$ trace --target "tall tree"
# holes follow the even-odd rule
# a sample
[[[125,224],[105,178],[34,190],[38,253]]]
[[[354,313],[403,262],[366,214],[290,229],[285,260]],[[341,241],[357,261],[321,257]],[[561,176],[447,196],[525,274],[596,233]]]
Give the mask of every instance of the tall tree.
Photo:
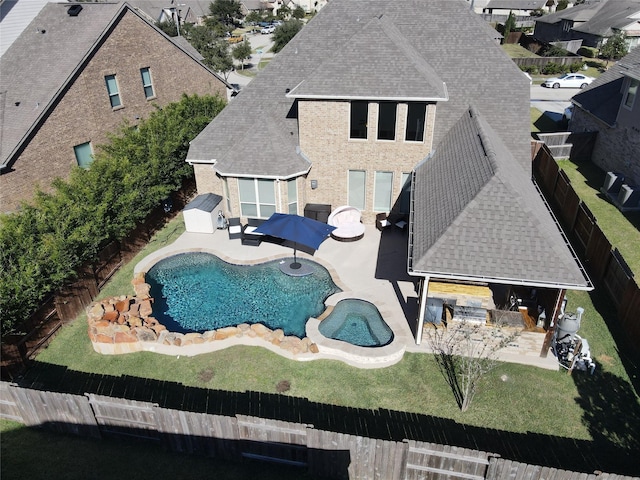
[[[191,44],[204,58],[203,62],[209,67],[223,74],[227,78],[229,73],[233,67],[233,62],[230,51],[229,44],[224,38],[217,37],[213,31],[205,25],[191,27],[185,32],[185,36]]]
[[[292,13],[292,17],[300,20],[304,18],[305,16],[305,12],[304,10],[300,5],[296,6]]]
[[[284,23],[275,29],[273,36],[274,45],[272,49],[274,53],[281,51],[288,42],[302,29],[303,25],[302,21],[296,19],[292,19]]]
[[[600,53],[607,61],[607,66],[609,60],[618,60],[628,53],[626,38],[626,34],[622,31],[617,31],[614,35],[608,38],[606,43],[600,48]]]
[[[245,60],[250,59],[252,51],[251,46],[246,37],[245,40],[234,48],[232,54],[234,59],[241,61],[242,69],[244,69],[244,64]]]
[[[242,18],[241,9],[241,4],[235,0],[216,0],[209,5],[210,15],[228,27],[232,27],[237,19]]]
[[[508,38],[510,33],[515,30],[516,26],[516,19],[514,14],[511,10],[508,17],[508,18],[505,23],[504,27],[503,38],[503,43],[507,43],[508,42]]]

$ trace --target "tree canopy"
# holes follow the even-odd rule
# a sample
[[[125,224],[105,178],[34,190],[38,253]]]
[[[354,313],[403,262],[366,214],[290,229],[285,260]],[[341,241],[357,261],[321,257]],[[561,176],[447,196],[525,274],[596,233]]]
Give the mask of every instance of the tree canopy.
[[[625,56],[628,52],[625,32],[621,31],[617,31],[613,36],[609,37],[606,43],[600,48],[600,52],[601,56],[609,60],[617,60]]]
[[[236,19],[242,17],[241,10],[241,4],[235,0],[216,0],[209,5],[210,15],[220,22],[228,27],[230,27],[234,25]]]
[[[180,101],[158,109],[134,129],[126,123],[118,133],[110,136],[110,143],[98,147],[94,161],[88,169],[75,168],[67,180],[56,179],[53,183],[53,193],[37,192],[33,204],[24,204],[19,212],[0,216],[0,318],[2,336],[14,332],[40,305],[45,298],[73,277],[81,263],[93,260],[101,247],[110,241],[122,239],[173,191],[181,186],[183,179],[193,175],[192,169],[185,161],[189,143],[224,107],[225,101],[218,97],[184,95]]]
[[[237,45],[233,50],[232,54],[235,59],[241,61],[243,70],[244,68],[244,61],[250,58],[252,50],[249,42],[245,37],[245,40]]]
[[[275,29],[273,36],[274,45],[272,51],[276,53],[282,50],[291,39],[302,29],[303,23],[302,21],[296,19],[292,19],[284,23]]]

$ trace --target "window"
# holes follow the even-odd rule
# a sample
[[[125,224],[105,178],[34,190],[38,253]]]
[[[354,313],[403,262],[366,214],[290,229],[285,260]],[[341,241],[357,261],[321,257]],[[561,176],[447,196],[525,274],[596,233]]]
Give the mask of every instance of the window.
[[[366,172],[358,170],[350,170],[348,173],[348,204],[361,210],[364,210],[365,206],[365,190]]]
[[[385,212],[391,209],[393,182],[393,172],[384,172],[376,171],[375,174],[374,197],[374,211],[381,212]]]
[[[406,214],[410,212],[410,207],[411,185],[411,173],[402,173],[402,187],[400,197],[400,213]]]
[[[118,86],[115,75],[109,75],[105,77],[105,79],[107,88],[112,109],[121,106],[121,102],[119,93]]]
[[[298,214],[297,189],[297,183],[296,179],[287,180],[288,211],[289,214]]]
[[[630,79],[629,86],[625,98],[624,102],[624,106],[628,108],[628,109],[632,109],[637,95],[638,87],[640,85],[640,81],[636,79]]]
[[[142,68],[140,71],[142,80],[143,88],[145,93],[145,97],[148,99],[154,98],[155,95],[152,83],[150,69],[148,68]]]
[[[390,102],[379,103],[378,128],[378,140],[395,140],[395,131],[396,121],[397,103]]]
[[[224,195],[226,199],[227,212],[231,213],[231,198],[230,200],[228,181],[227,177],[222,177],[223,185],[223,189]]]
[[[364,101],[351,101],[350,128],[350,138],[355,139],[367,139],[367,134],[368,108],[368,103]]]
[[[275,204],[275,189],[273,180],[257,179],[238,179],[241,215],[246,217],[263,218],[268,218],[276,211]]]
[[[424,139],[424,130],[426,114],[426,103],[409,103],[408,106],[405,141],[411,141],[422,142]]]
[[[73,147],[77,163],[81,168],[88,168],[93,161],[93,155],[90,141]]]

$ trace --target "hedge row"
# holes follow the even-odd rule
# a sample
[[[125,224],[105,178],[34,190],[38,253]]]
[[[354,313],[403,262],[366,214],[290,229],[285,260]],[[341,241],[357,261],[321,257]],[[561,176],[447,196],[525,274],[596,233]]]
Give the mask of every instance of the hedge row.
[[[36,310],[44,299],[74,277],[76,269],[85,262],[93,260],[102,246],[111,241],[123,238],[172,192],[180,188],[183,180],[193,174],[192,169],[185,161],[189,143],[226,105],[220,97],[183,95],[181,101],[158,109],[135,128],[125,124],[119,132],[110,136],[110,143],[98,147],[94,162],[89,169],[74,168],[68,180],[55,179],[52,193],[37,192],[33,203],[23,205],[17,213],[0,216],[0,316],[2,336],[11,333]]]

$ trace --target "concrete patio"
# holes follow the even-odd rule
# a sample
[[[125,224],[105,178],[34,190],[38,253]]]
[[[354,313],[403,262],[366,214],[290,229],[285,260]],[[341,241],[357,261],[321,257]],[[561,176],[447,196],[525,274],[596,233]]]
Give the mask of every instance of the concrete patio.
[[[417,279],[407,275],[407,232],[396,228],[388,229],[381,233],[373,226],[367,224],[364,237],[356,242],[340,242],[329,237],[313,255],[298,250],[298,257],[312,259],[329,270],[335,282],[343,291],[328,298],[326,304],[331,307],[344,298],[359,298],[375,304],[385,321],[394,332],[394,340],[387,346],[375,348],[365,348],[326,338],[317,331],[319,320],[311,319],[307,325],[307,336],[319,346],[320,352],[313,354],[295,355],[296,360],[336,359],[361,368],[377,368],[394,364],[401,360],[404,352],[431,353],[429,342],[425,339],[420,345],[416,345],[414,332],[417,314]],[[145,272],[161,259],[179,253],[191,251],[209,252],[230,263],[249,264],[284,258],[292,258],[293,252],[291,247],[264,242],[257,246],[242,245],[240,239],[229,239],[227,230],[217,230],[212,234],[184,232],[174,243],[155,252],[144,259],[135,268],[135,272]],[[545,358],[539,357],[543,333],[521,332],[515,340],[499,352],[499,360],[557,370],[559,364],[551,353]],[[214,348],[195,345],[188,347],[193,350],[186,354],[196,354],[227,347],[233,344],[233,338],[222,342]],[[238,343],[259,345],[286,356],[292,356],[279,349],[244,339]]]

